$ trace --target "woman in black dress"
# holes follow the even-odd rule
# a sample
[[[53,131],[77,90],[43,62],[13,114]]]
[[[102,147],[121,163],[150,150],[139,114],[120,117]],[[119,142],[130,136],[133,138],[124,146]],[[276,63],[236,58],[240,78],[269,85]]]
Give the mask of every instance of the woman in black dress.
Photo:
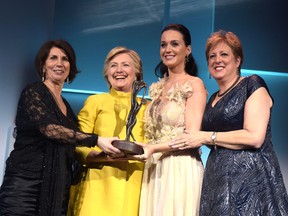
[[[65,81],[70,82],[74,80],[77,72],[76,61],[76,57],[73,49],[69,43],[63,40],[54,40],[46,42],[40,49],[35,60],[37,72],[43,81],[27,85],[23,90],[19,100],[16,119],[16,124],[17,134],[14,148],[6,162],[6,171],[0,191],[0,215],[39,215],[43,216],[47,215],[54,216],[65,215],[68,202],[70,182],[72,178],[72,168],[75,145],[93,146],[97,145],[102,148],[105,152],[111,154],[120,152],[110,144],[115,138],[103,138],[96,135],[82,133],[78,129],[77,120],[69,104],[61,95],[62,89]]]
[[[200,215],[207,216],[239,216],[258,216],[266,215],[281,216],[288,215],[288,199],[278,161],[273,148],[271,137],[271,114],[273,101],[265,81],[257,75],[242,77],[240,71],[243,60],[242,46],[238,37],[233,32],[217,31],[208,39],[206,45],[206,57],[210,74],[217,82],[219,90],[210,97],[204,114],[201,132],[189,132],[185,135],[176,139],[172,146],[176,146],[187,141],[191,147],[198,147],[204,144],[208,145],[211,149],[206,165],[203,182],[201,200]]]

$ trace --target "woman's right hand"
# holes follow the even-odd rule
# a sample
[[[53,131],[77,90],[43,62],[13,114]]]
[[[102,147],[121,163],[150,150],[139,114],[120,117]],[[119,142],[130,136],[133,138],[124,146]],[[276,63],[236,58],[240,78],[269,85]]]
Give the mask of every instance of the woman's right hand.
[[[97,161],[98,158],[103,157],[104,153],[100,151],[99,151],[94,150],[90,151],[86,158],[86,163],[94,162]]]
[[[135,143],[143,147],[144,153],[140,155],[136,155],[132,156],[133,158],[137,160],[144,161],[144,162],[154,153],[154,149],[152,148],[155,146],[151,145],[142,143],[137,143],[137,142]]]
[[[115,154],[112,156],[107,154],[102,151],[99,151],[94,150],[90,151],[86,158],[85,164],[90,168],[95,166],[95,162],[97,167],[98,165],[99,167],[99,162],[124,162],[129,160],[129,158],[125,156],[126,155],[122,152],[119,154],[115,155]]]

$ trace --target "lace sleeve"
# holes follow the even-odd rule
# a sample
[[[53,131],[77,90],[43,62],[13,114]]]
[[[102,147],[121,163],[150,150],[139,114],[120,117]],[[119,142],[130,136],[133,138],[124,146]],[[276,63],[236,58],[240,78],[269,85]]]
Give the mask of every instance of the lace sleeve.
[[[63,143],[70,143],[80,145],[89,146],[93,147],[97,144],[98,136],[94,134],[88,134],[61,126],[61,125],[50,124],[45,126],[45,125],[40,127],[40,132],[45,136],[50,139],[57,140]]]
[[[77,124],[72,120],[63,115],[58,108],[52,96],[49,92],[47,88],[41,83],[36,83],[28,86],[22,91],[18,106],[16,121],[17,130],[26,130],[37,131],[46,137],[50,139],[56,140],[63,143],[68,143],[89,146],[95,146],[97,142],[98,136],[94,134],[87,134],[79,131]]]

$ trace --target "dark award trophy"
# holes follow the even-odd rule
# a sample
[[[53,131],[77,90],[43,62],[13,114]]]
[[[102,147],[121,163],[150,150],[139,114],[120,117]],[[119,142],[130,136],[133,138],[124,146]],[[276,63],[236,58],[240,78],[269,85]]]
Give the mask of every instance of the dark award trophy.
[[[136,116],[141,106],[147,102],[144,96],[146,93],[147,86],[145,82],[141,80],[141,81],[134,80],[132,87],[131,104],[131,109],[128,115],[128,117],[126,127],[126,139],[124,140],[117,140],[112,142],[112,145],[117,148],[121,150],[126,156],[133,155],[139,155],[144,153],[143,148],[135,143],[130,141],[130,137],[132,137],[135,142],[135,139],[132,133],[132,130],[136,123]],[[140,102],[140,105],[136,100],[138,92],[144,88],[144,92]]]

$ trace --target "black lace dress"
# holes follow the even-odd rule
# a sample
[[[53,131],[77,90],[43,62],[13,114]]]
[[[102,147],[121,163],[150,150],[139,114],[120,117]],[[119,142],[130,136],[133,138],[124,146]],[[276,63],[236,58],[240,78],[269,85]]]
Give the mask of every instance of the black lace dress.
[[[262,147],[258,149],[236,150],[231,150],[223,148],[211,149],[207,162],[203,181],[200,212],[200,216],[284,216],[288,216],[288,199],[278,161],[274,152],[271,137],[271,116],[270,118],[265,139]],[[268,89],[263,79],[256,75],[252,75],[241,80],[240,83],[212,107],[212,103],[217,93],[214,93],[211,97],[206,108],[203,121],[203,130],[208,131],[216,131],[221,132],[225,131],[238,130],[243,128],[245,102],[252,95],[254,91],[261,87]]]
[[[95,146],[98,136],[86,134],[78,131],[77,119],[67,101],[63,98],[67,108],[67,117],[61,112],[48,88],[43,83],[39,82],[27,86],[22,92],[19,100],[16,119],[17,136],[14,144],[14,148],[6,162],[6,169],[2,185],[0,191],[0,215],[29,215],[54,216],[65,215],[69,196],[69,187],[71,182],[74,151],[75,145]]]

